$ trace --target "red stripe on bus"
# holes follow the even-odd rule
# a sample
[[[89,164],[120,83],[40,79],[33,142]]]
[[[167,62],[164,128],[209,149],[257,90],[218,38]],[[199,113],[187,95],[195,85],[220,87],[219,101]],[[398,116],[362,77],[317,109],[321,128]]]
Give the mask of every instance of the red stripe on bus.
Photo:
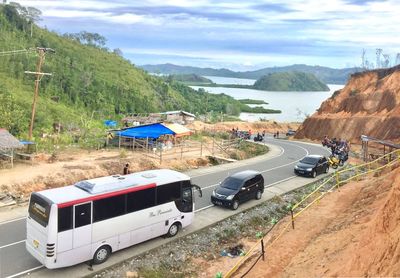
[[[156,183],[152,183],[147,185],[139,186],[122,190],[113,192],[106,193],[89,197],[84,198],[71,201],[63,203],[57,204],[58,208],[62,208],[67,207],[78,204],[102,199],[120,195],[124,194],[138,191],[156,187]]]

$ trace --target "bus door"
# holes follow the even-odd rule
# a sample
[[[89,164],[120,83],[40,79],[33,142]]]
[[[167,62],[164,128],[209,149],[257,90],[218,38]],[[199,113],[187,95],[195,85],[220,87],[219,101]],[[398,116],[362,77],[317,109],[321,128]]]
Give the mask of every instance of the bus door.
[[[79,204],[74,206],[74,218],[73,241],[73,248],[78,248],[82,246],[89,245],[89,253],[90,249],[92,237],[92,202],[87,203]]]
[[[182,197],[181,202],[182,202],[180,211],[185,212],[192,212],[193,210],[193,205],[192,192],[192,188],[190,187],[182,187]]]
[[[193,190],[193,192],[196,191],[198,191],[198,194],[200,198],[201,198],[203,194],[202,195],[202,191],[201,187],[195,184],[192,184],[191,186]],[[193,204],[195,204],[194,195],[193,197]]]

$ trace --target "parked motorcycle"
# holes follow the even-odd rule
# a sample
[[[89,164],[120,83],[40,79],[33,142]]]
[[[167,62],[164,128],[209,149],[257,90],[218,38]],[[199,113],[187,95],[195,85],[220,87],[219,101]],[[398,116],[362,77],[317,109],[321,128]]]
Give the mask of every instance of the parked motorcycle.
[[[333,155],[332,155],[328,157],[328,162],[329,166],[333,168],[333,169],[337,169],[340,164],[340,162],[339,158]]]
[[[254,142],[259,142],[263,141],[263,136],[259,134],[257,134],[254,138]]]
[[[339,151],[337,154],[339,162],[339,166],[343,166],[345,161],[349,160],[348,159],[348,153],[345,151]]]

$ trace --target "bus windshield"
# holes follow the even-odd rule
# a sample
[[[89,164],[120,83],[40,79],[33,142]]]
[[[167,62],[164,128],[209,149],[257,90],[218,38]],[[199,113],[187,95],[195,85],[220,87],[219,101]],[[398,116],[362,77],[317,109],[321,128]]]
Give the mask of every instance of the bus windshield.
[[[29,207],[29,216],[44,227],[47,227],[49,217],[50,209],[50,204],[45,200],[36,194],[34,192],[31,196]]]

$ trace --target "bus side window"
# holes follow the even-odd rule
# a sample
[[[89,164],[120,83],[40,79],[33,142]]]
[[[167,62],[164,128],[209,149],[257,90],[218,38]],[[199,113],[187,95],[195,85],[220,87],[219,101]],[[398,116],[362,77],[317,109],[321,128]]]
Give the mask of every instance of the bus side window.
[[[85,203],[87,204],[76,205],[75,208],[75,228],[81,227],[87,225],[91,223],[91,203]]]
[[[125,206],[126,202],[125,200],[126,194],[122,194],[124,195],[119,195],[103,199],[97,200],[93,202],[93,222],[97,222],[100,221],[119,216],[125,214]]]
[[[127,213],[137,211],[151,207],[155,205],[155,188],[149,188],[147,189],[129,193],[127,195]]]
[[[58,232],[61,232],[72,229],[73,215],[72,211],[73,207],[71,206],[67,207],[61,208],[58,209]]]
[[[157,205],[158,205],[173,201],[178,200],[181,198],[181,183],[179,182],[175,182],[173,183],[162,185],[157,187]]]

